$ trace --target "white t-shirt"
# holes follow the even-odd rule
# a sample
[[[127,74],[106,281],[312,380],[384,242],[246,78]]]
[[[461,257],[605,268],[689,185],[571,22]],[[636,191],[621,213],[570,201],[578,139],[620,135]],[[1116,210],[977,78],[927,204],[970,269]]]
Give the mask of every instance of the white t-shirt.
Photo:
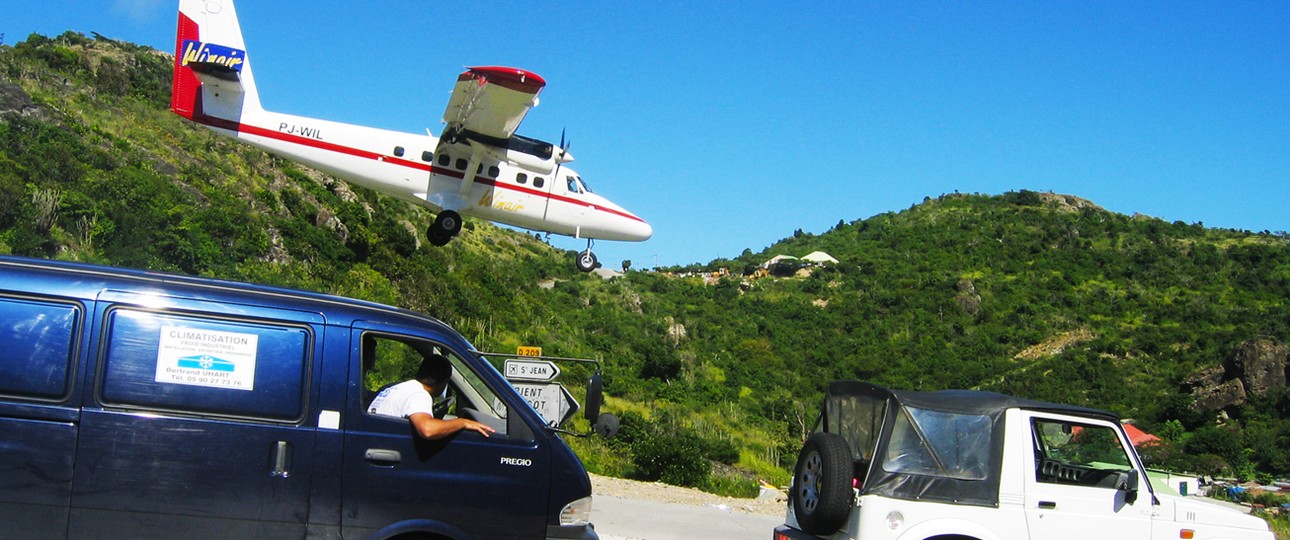
[[[403,418],[407,418],[416,413],[424,413],[433,416],[433,399],[420,382],[415,380],[410,380],[387,388],[381,391],[372,402],[367,410],[369,414]]]

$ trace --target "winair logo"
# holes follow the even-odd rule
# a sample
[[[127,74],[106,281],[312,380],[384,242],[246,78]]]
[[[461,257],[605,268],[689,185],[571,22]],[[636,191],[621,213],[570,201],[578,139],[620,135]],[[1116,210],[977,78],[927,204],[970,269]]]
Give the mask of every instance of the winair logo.
[[[184,40],[181,64],[185,66],[191,63],[210,64],[222,66],[240,73],[245,62],[246,51],[225,46],[192,40]]]
[[[507,457],[501,457],[499,462],[503,465],[528,467],[532,466],[532,462],[530,459]]]

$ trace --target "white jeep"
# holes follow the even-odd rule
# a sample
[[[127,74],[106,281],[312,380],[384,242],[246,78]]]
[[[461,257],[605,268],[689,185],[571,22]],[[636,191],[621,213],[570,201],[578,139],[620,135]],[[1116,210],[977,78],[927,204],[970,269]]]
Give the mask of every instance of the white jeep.
[[[929,392],[894,391],[856,380],[831,383],[814,431],[803,446],[794,473],[785,524],[775,528],[773,540],[878,540],[1153,539],[1274,540],[1264,520],[1212,502],[1154,489],[1117,416],[1105,411],[1029,400],[988,392],[956,390]]]

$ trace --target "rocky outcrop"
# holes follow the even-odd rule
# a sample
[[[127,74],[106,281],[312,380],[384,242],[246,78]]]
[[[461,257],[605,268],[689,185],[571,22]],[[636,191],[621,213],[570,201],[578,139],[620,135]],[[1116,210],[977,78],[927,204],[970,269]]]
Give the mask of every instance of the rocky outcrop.
[[[1228,407],[1244,405],[1248,400],[1248,396],[1241,379],[1233,379],[1214,386],[1201,387],[1193,389],[1192,394],[1194,398],[1194,407],[1199,410],[1206,411],[1220,410]]]
[[[982,300],[972,280],[964,278],[957,281],[957,287],[958,293],[955,297],[955,300],[964,312],[969,315],[975,317],[980,313]]]
[[[1225,367],[1227,372],[1243,382],[1247,391],[1252,395],[1259,396],[1284,389],[1286,385],[1287,346],[1268,339],[1257,339],[1239,345],[1228,359]]]
[[[1245,404],[1251,396],[1261,396],[1285,390],[1287,382],[1287,366],[1290,362],[1290,347],[1266,338],[1258,338],[1238,345],[1221,366],[1215,366],[1196,371],[1183,382],[1183,390],[1191,393],[1194,399],[1194,408],[1204,411],[1212,411]]]
[[[37,113],[39,109],[33,102],[28,94],[19,86],[4,80],[0,80],[0,116],[10,115],[29,116]]]

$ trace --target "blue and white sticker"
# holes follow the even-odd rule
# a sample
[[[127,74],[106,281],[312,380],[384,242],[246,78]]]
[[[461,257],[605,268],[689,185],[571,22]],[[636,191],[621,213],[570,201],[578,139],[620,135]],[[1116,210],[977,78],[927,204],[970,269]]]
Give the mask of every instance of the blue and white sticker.
[[[256,334],[225,332],[193,328],[166,326],[161,329],[155,380],[160,383],[179,384],[250,391],[254,388],[258,339]]]

